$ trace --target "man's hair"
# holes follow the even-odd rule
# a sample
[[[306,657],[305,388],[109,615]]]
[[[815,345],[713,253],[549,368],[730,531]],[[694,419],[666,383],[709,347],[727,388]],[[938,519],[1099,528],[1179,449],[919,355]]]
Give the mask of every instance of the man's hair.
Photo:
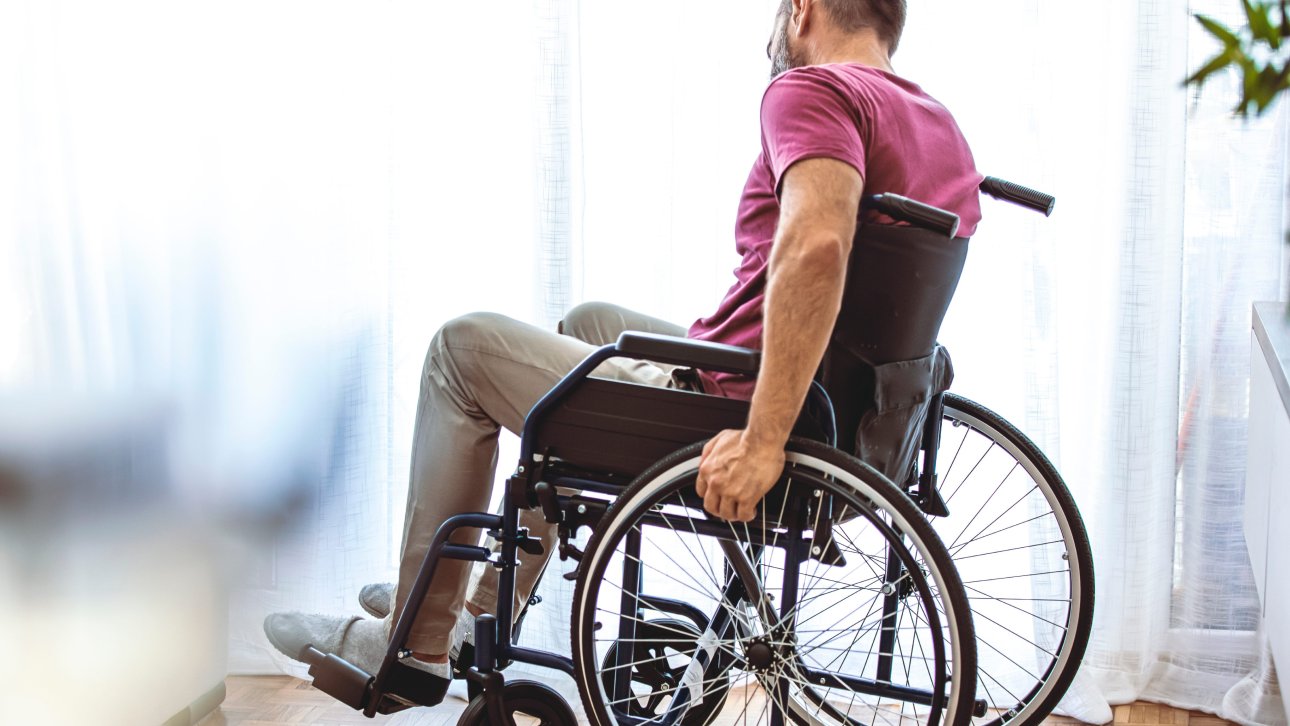
[[[889,54],[894,55],[904,28],[907,12],[907,0],[820,0],[821,4],[827,12],[833,22],[844,32],[855,32],[863,28],[873,28],[881,40],[887,43]],[[784,0],[780,10],[784,13],[791,13],[791,0]]]

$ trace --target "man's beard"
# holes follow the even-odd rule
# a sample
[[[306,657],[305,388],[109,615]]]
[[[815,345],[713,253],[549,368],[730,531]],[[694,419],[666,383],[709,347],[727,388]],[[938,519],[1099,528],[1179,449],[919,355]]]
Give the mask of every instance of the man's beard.
[[[772,80],[787,71],[805,65],[803,61],[792,53],[789,46],[789,37],[788,24],[787,20],[779,27],[776,47],[776,51],[773,58],[770,76]]]

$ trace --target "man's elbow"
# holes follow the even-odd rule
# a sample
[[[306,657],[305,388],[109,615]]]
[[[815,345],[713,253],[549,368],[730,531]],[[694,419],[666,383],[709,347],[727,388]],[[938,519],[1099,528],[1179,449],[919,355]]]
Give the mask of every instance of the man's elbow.
[[[788,266],[826,274],[831,271],[845,271],[852,244],[851,239],[840,235],[828,233],[816,233],[798,236],[793,240],[783,239],[778,252],[783,252],[772,259],[772,268]]]

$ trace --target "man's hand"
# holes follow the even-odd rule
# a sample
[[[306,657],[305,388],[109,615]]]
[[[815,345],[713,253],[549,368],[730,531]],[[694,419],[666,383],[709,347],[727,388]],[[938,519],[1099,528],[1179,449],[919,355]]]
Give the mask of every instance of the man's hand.
[[[696,487],[698,494],[704,498],[704,507],[709,513],[731,521],[749,521],[755,516],[757,505],[778,480],[785,466],[785,455],[783,447],[752,441],[745,430],[724,430],[710,440],[703,450]]]

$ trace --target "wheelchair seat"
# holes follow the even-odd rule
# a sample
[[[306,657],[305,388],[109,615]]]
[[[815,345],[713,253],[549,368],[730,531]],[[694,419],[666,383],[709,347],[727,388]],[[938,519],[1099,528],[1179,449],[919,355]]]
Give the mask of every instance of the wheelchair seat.
[[[750,405],[748,401],[598,378],[589,378],[543,417],[541,426],[534,435],[536,452],[567,467],[619,476],[628,481],[662,458],[687,445],[710,437],[721,430],[743,428],[746,424]],[[794,430],[794,436],[823,441],[825,436],[820,424],[808,416],[802,416]]]

